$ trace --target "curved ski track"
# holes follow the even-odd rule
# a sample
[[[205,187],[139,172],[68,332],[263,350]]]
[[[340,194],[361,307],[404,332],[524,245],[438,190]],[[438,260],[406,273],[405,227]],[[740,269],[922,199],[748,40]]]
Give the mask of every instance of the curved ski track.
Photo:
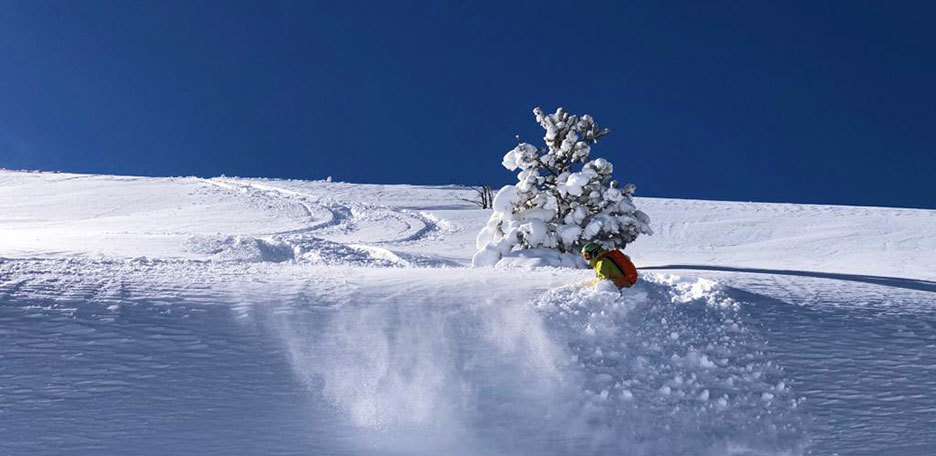
[[[385,246],[422,241],[440,229],[437,223],[428,217],[413,211],[351,201],[319,198],[305,193],[264,183],[228,178],[202,179],[207,184],[242,193],[251,198],[285,199],[302,207],[309,218],[309,225],[299,229],[271,232],[265,235],[279,238],[299,251],[315,245],[322,240],[338,243],[362,252],[373,259],[398,265],[429,264],[433,262],[418,258],[405,259]]]

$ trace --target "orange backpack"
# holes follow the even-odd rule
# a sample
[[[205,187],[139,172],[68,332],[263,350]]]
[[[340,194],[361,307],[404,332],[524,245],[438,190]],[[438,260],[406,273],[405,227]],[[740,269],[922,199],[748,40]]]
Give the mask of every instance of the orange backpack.
[[[638,278],[638,273],[637,269],[628,256],[624,254],[618,249],[610,250],[606,257],[612,261],[623,274],[623,276],[613,278],[614,283],[619,289],[625,287],[629,288],[635,284]]]

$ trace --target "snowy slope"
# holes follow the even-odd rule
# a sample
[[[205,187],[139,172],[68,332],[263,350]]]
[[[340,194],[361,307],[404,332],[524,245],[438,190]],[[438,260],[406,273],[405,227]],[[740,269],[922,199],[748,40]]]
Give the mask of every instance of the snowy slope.
[[[193,246],[201,237],[224,236],[276,237],[314,232],[316,238],[347,244],[393,245],[393,250],[424,253],[459,264],[468,264],[475,249],[474,236],[487,215],[459,198],[471,198],[473,192],[457,187],[429,187],[248,179],[148,178],[12,172],[0,172],[0,210],[3,214],[0,256],[10,258],[72,256],[126,258],[145,256],[159,258],[210,259],[212,255]],[[651,215],[658,235],[645,237],[628,249],[642,266],[683,265],[792,270],[871,275],[928,280],[936,280],[936,210],[703,201],[643,198],[637,201]]]
[[[686,265],[773,269],[866,275],[928,280],[936,280],[936,236],[936,211],[912,209],[705,201],[662,199],[645,199],[640,202],[654,215],[655,229],[659,234],[642,240],[634,245],[635,255],[646,265]]]
[[[490,214],[460,200],[473,194],[464,188],[225,178],[147,178],[0,171],[0,454],[14,454],[906,454],[925,454],[936,445],[936,334],[935,211],[641,198],[636,203],[653,218],[654,237],[643,237],[627,249],[644,272],[644,281],[625,293],[580,288],[589,271],[468,268],[478,232]]]

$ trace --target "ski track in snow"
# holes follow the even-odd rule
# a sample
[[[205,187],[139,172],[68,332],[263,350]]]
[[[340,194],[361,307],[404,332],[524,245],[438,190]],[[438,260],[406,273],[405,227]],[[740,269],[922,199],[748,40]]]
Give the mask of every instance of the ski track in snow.
[[[474,225],[483,223],[484,213],[438,202],[439,196],[460,190],[450,187],[369,186],[248,179],[163,180],[198,195],[192,183],[214,189],[220,199],[282,217],[277,229],[212,233],[173,228],[193,257],[119,258],[84,256],[0,259],[0,454],[47,454],[610,454],[655,455],[878,454],[923,455],[936,445],[936,317],[934,291],[925,274],[903,277],[803,267],[803,271],[740,260],[737,267],[708,266],[677,255],[664,259],[658,252],[688,248],[693,229],[689,224],[661,221],[657,236],[671,236],[675,243],[645,254],[662,266],[622,295],[613,290],[580,288],[587,271],[460,268],[464,254],[445,254],[444,249],[471,249]],[[145,179],[51,176],[49,181],[116,188],[123,182],[143,187]],[[760,245],[775,234],[760,221],[734,224],[731,239],[749,239]],[[787,205],[760,205],[755,210],[793,217],[846,209]],[[659,213],[701,206],[720,212],[728,203],[660,200]],[[891,256],[926,237],[916,232],[885,243]],[[114,211],[95,206],[93,215],[77,214],[83,222],[112,217]],[[747,249],[717,238],[730,257]],[[925,220],[930,214],[896,210],[902,218]],[[878,220],[880,213],[862,208],[856,216]],[[707,221],[696,228],[697,234],[713,228]],[[42,227],[72,223],[49,220]],[[0,175],[16,184],[20,176]]]
[[[352,242],[363,240],[379,244],[400,243],[423,240],[431,233],[438,230],[434,221],[416,212],[408,210],[400,210],[353,201],[332,201],[330,207],[317,203],[317,207],[322,207],[332,214],[330,219],[323,223],[319,222],[301,230],[274,234],[284,235],[317,231],[322,231],[323,237],[343,239]],[[272,193],[303,205],[314,220],[314,211],[309,202],[313,199],[310,195],[272,185],[243,180],[216,178],[205,181],[235,189],[256,189],[262,196]],[[357,233],[362,231],[366,232],[365,237]],[[374,231],[381,233],[375,238]],[[329,231],[325,229],[335,227]]]
[[[393,252],[389,247],[430,240],[433,233],[441,230],[436,221],[429,216],[405,209],[395,209],[352,201],[339,201],[333,198],[323,201],[301,192],[255,181],[227,178],[202,179],[207,183],[257,199],[275,199],[291,201],[303,207],[309,218],[308,226],[300,229],[268,233],[269,237],[286,244],[293,250],[295,259],[317,261],[340,258],[350,262],[360,262],[381,265],[408,265],[431,266],[451,265],[450,262],[420,255]],[[343,251],[347,253],[335,255],[334,251]],[[287,253],[281,260],[290,259]],[[208,251],[219,250],[208,247]]]

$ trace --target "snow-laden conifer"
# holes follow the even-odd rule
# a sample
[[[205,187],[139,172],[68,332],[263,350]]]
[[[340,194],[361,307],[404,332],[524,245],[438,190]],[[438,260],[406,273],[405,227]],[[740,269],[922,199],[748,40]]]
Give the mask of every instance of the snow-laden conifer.
[[[620,248],[633,241],[641,234],[652,234],[647,215],[635,207],[632,197],[636,187],[631,183],[621,187],[612,177],[613,165],[603,158],[590,159],[591,146],[608,133],[589,115],[573,116],[560,107],[554,114],[544,114],[540,108],[534,108],[536,121],[545,129],[545,148],[522,142],[504,155],[502,165],[510,171],[519,170],[517,183],[500,188],[493,202],[493,212],[486,226],[479,234],[476,242],[478,250],[473,259],[474,266],[494,265],[505,256],[540,258],[546,264],[580,265],[577,255],[563,255],[577,250],[583,243],[596,242],[607,248]]]

